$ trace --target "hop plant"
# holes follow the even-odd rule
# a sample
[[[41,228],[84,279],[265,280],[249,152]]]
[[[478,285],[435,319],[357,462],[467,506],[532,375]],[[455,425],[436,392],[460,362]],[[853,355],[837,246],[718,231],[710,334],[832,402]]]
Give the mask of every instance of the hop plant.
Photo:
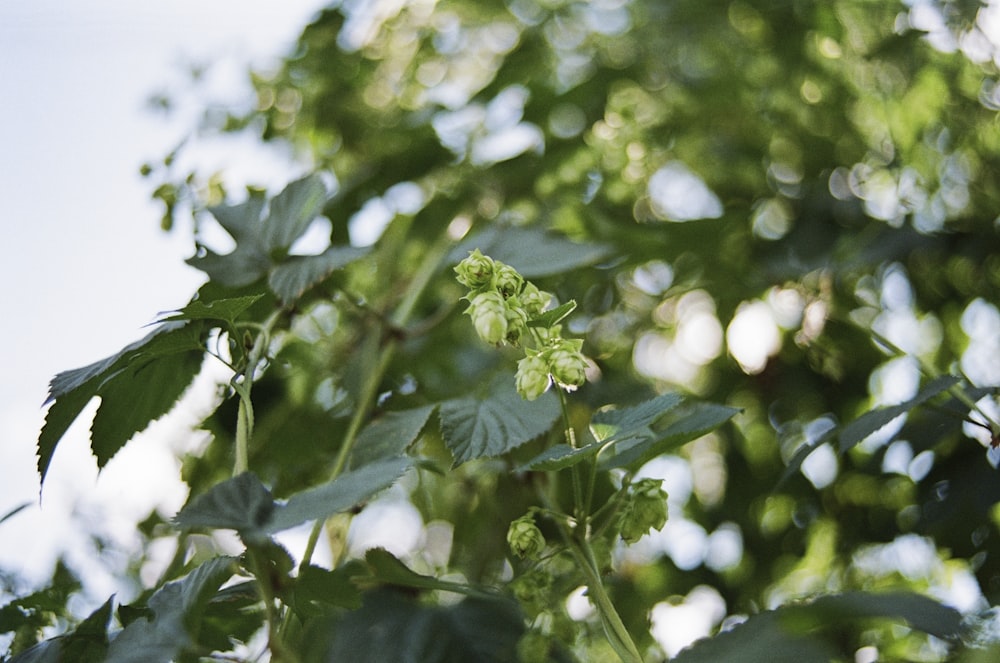
[[[635,543],[651,530],[660,530],[665,524],[668,518],[667,505],[667,494],[661,487],[662,481],[657,479],[643,479],[632,484],[628,498],[621,516],[621,537],[625,542],[630,544]]]
[[[478,290],[490,285],[493,279],[495,268],[495,263],[493,259],[484,255],[477,248],[465,259],[458,264],[455,269],[459,283],[473,290]]]
[[[515,378],[515,385],[519,394],[526,400],[535,400],[550,387],[551,381],[548,362],[542,354],[529,354],[518,362],[518,368]]]
[[[581,351],[582,345],[582,340],[568,340],[560,339],[548,355],[549,371],[557,382],[565,388],[575,388],[585,383],[587,362]]]
[[[513,521],[509,527],[507,535],[507,542],[512,552],[519,557],[523,558],[536,559],[545,547],[546,543],[544,536],[535,523],[533,516],[529,513]]]
[[[486,342],[495,345],[505,340],[508,334],[507,308],[501,295],[494,291],[487,291],[474,295],[466,312],[472,319],[475,330],[481,339]]]
[[[574,308],[576,303],[570,302],[560,307],[557,314],[549,313],[544,322],[540,321],[554,297],[528,281],[513,267],[483,254],[477,248],[455,267],[456,280],[471,290],[466,296],[470,303],[465,312],[469,315],[480,338],[493,345],[507,344],[517,347],[528,337],[534,342],[535,348],[525,348],[526,356],[519,361],[515,382],[518,393],[527,400],[537,399],[554,383],[568,391],[585,384],[587,361],[581,350],[583,341],[563,339],[558,321]]]

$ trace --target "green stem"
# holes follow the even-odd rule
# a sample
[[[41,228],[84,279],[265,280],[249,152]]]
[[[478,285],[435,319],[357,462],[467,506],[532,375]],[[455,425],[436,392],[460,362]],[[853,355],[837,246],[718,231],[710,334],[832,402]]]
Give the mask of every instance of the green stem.
[[[376,399],[379,386],[398,346],[399,340],[391,334],[383,339],[384,327],[380,324],[370,338],[366,351],[377,358],[373,361],[360,392],[356,408],[347,429],[339,451],[329,475],[329,480],[333,481],[342,473],[352,452],[361,428],[368,417]],[[452,241],[445,233],[441,238],[428,250],[408,286],[389,323],[393,329],[401,329],[406,325],[412,315],[421,296],[435,275],[451,247]],[[321,519],[313,524],[299,568],[300,572],[310,564],[324,523]]]
[[[249,446],[252,438],[254,425],[254,414],[251,395],[256,369],[266,354],[273,329],[284,313],[284,309],[275,309],[261,327],[248,356],[242,375],[234,375],[232,385],[240,400],[238,407],[233,477],[249,470]]]
[[[590,598],[601,616],[603,626],[610,644],[621,660],[627,663],[642,663],[643,659],[608,594],[603,583],[595,556],[587,538],[586,528],[578,524],[574,529],[570,529],[565,518],[554,518],[558,530],[568,549],[573,556],[584,575]],[[555,510],[548,495],[540,485],[536,484],[537,491],[543,503],[550,512]]]

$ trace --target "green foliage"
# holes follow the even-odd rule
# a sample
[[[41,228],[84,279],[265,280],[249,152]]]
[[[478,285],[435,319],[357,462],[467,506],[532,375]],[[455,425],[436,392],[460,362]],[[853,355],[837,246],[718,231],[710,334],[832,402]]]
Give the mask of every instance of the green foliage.
[[[232,371],[217,408],[202,423],[209,444],[182,460],[191,496],[181,512],[141,531],[177,539],[177,558],[130,605],[110,601],[78,623],[67,607],[81,584],[63,567],[47,589],[22,592],[0,609],[0,630],[11,634],[13,660],[190,660],[515,661],[622,660],[737,661],[888,660],[986,660],[999,639],[988,616],[1000,598],[1000,564],[996,340],[1000,287],[996,216],[1000,159],[996,58],[935,50],[919,13],[939,11],[949,34],[972,50],[977,3],[823,2],[476,2],[449,0],[365,16],[362,3],[340,3],[318,14],[279,69],[254,76],[257,105],[232,111],[218,131],[260,130],[261,140],[286,142],[317,169],[271,196],[253,189],[242,202],[225,202],[224,176],[175,172],[177,153],[144,170],[171,223],[189,205],[198,225],[214,219],[236,243],[225,255],[197,241],[189,262],[209,279],[187,305],[162,315],[150,335],[102,361],[54,377],[37,452],[43,481],[61,437],[93,398],[100,398],[90,442],[100,468],[139,431],[170,410],[208,357]],[[365,543],[365,517],[402,504],[421,532],[406,551]],[[657,619],[709,595],[698,643],[677,654],[678,624]],[[330,220],[330,244],[315,255],[295,255],[293,245],[320,216]],[[377,209],[386,213],[378,241],[361,248],[356,234]],[[236,559],[212,544],[214,530],[235,530],[245,548]],[[311,525],[305,546],[282,543],[286,531]],[[593,617],[570,610],[583,587]]]

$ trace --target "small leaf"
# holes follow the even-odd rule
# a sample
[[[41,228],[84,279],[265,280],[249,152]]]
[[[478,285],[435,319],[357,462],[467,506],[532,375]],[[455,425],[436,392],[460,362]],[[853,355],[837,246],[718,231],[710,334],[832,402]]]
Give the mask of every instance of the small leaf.
[[[576,309],[577,305],[576,300],[571,300],[551,310],[547,311],[527,322],[529,327],[545,328],[549,328],[558,323],[570,314]]]
[[[268,216],[264,223],[260,240],[270,253],[277,249],[287,250],[307,229],[309,225],[320,213],[329,196],[326,186],[318,175],[311,174],[288,184],[284,190],[272,199]]]
[[[193,648],[196,643],[200,620],[209,602],[221,585],[236,572],[236,559],[228,557],[218,557],[205,562],[181,580],[166,584],[151,596],[148,603],[153,618],[140,618],[133,621],[111,642],[108,650],[107,663],[165,663],[177,659],[179,655]]]
[[[408,446],[418,438],[426,423],[437,406],[432,405],[408,410],[387,412],[364,428],[359,435],[351,457],[351,467],[355,468],[383,459],[397,457],[403,454]]]
[[[354,663],[383,663],[387,661],[419,661],[423,663],[448,663],[456,661],[474,661],[478,663],[503,663],[519,660],[516,649],[517,643],[524,631],[523,616],[511,601],[466,599],[457,604],[448,606],[431,606],[423,605],[391,590],[376,590],[366,594],[361,608],[322,628],[320,637],[329,638],[314,660],[335,661],[350,661]]]
[[[591,422],[591,431],[597,440],[603,442],[623,439],[645,431],[650,425],[675,408],[683,401],[683,397],[674,391],[653,398],[638,405],[625,408],[601,410],[593,415]]]
[[[184,529],[203,527],[218,529],[234,529],[246,540],[256,541],[263,537],[262,533],[274,511],[275,505],[272,495],[254,474],[247,472],[214,486],[205,493],[191,500],[174,518],[176,525]]]
[[[451,262],[457,263],[466,257],[471,250],[478,248],[485,254],[512,266],[524,277],[530,279],[558,274],[594,264],[611,256],[613,252],[612,248],[604,244],[574,242],[563,236],[550,233],[536,227],[518,227],[510,228],[492,225],[460,244],[450,255]]]
[[[308,617],[323,613],[333,607],[356,609],[361,606],[362,596],[351,576],[358,575],[357,567],[350,565],[344,565],[332,571],[308,564],[296,577],[291,600],[292,607],[300,617]]]
[[[628,466],[635,468],[656,457],[700,437],[717,428],[739,413],[739,409],[712,403],[693,403],[678,411],[674,411],[671,423],[661,430],[652,430],[649,436],[639,436],[618,442],[614,446],[610,455],[603,456],[600,465],[602,469],[622,468]]]
[[[82,622],[71,632],[39,643],[9,659],[9,663],[60,663],[71,660],[75,663],[103,663],[106,657],[108,645],[107,629],[111,614],[112,599],[109,599]]]
[[[519,467],[517,471],[554,471],[573,466],[582,461],[599,453],[603,445],[595,443],[579,448],[574,448],[561,443],[547,449]]]
[[[390,552],[382,548],[374,548],[366,551],[365,560],[372,572],[374,579],[384,584],[412,589],[445,591],[485,599],[500,599],[501,595],[467,585],[454,582],[440,580],[434,577],[416,573],[410,569]]]
[[[322,281],[333,272],[370,253],[368,248],[345,246],[331,246],[321,254],[310,256],[291,255],[272,269],[268,281],[270,289],[282,302],[287,303],[295,301],[309,288]]]
[[[884,594],[861,592],[821,597],[810,604],[793,604],[755,615],[733,629],[699,641],[673,658],[673,663],[714,663],[718,661],[739,661],[743,663],[823,663],[840,659],[832,642],[841,637],[844,626],[854,624],[859,631],[869,618],[886,618],[906,622],[910,627],[941,638],[954,640],[962,633],[961,614],[925,596],[904,592]],[[829,637],[824,637],[825,629],[830,629]]]
[[[346,473],[323,485],[292,495],[285,505],[279,505],[267,523],[266,532],[273,533],[294,527],[305,522],[326,518],[334,514],[348,510],[367,500],[382,490],[392,485],[411,465],[412,461],[404,457],[398,457],[371,463],[351,472]]]
[[[223,299],[206,302],[199,300],[193,301],[186,306],[170,313],[167,317],[162,318],[159,322],[191,320],[208,320],[221,321],[231,325],[248,309],[264,296],[261,294]]]
[[[867,437],[891,422],[898,417],[949,389],[962,380],[957,376],[944,375],[933,380],[913,398],[900,404],[876,409],[865,413],[856,419],[841,427],[831,429],[810,444],[804,444],[795,451],[778,483],[779,487],[800,469],[803,462],[816,448],[836,438],[839,440],[839,449],[842,453],[851,449]]]
[[[949,375],[944,375],[933,380],[913,398],[897,405],[881,408],[869,411],[840,429],[839,438],[839,447],[841,452],[847,451],[870,435],[888,424],[897,417],[943,392],[960,382],[961,378]]]
[[[453,454],[456,465],[474,459],[501,455],[541,435],[549,430],[559,415],[558,398],[550,391],[533,401],[526,401],[515,391],[513,378],[504,376],[494,382],[485,399],[470,397],[443,402],[440,409],[441,429],[446,445]]]

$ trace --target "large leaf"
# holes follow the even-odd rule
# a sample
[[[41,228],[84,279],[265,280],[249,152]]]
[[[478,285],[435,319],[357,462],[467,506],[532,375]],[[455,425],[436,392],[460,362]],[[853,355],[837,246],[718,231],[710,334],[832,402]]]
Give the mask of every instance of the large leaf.
[[[321,254],[310,256],[289,256],[271,270],[268,280],[269,286],[282,302],[292,302],[299,298],[307,289],[323,280],[335,271],[368,254],[371,250],[367,247],[331,246]]]
[[[559,416],[558,398],[549,391],[534,401],[526,401],[515,391],[513,378],[505,376],[494,381],[484,398],[468,397],[444,402],[440,407],[441,428],[445,443],[453,454],[456,465],[474,459],[501,455],[545,433]]]
[[[67,661],[82,663],[102,663],[106,657],[108,645],[107,627],[110,620],[113,599],[109,599],[82,622],[71,632],[42,642],[22,652],[10,659],[9,663],[60,663]]]
[[[277,508],[267,526],[268,532],[277,532],[310,521],[328,517],[334,514],[348,510],[366,501],[379,492],[392,485],[413,463],[409,458],[397,457],[374,462],[340,476],[332,481],[314,488],[292,495],[284,505]]]
[[[432,405],[409,410],[389,412],[384,414],[364,428],[359,435],[351,456],[351,467],[358,467],[376,461],[399,456],[418,438],[436,406]]]
[[[823,636],[823,630],[829,628],[833,631],[846,625],[864,626],[861,620],[881,618],[905,622],[912,628],[948,640],[958,639],[962,632],[962,614],[923,595],[902,592],[886,594],[859,592],[822,597],[809,604],[788,606],[756,615],[732,630],[698,642],[672,659],[676,663],[714,663],[718,661],[739,661],[743,663],[826,663],[831,660],[838,660],[838,653],[831,643],[835,641],[833,633],[828,641]]]
[[[245,539],[254,540],[260,538],[275,509],[275,503],[271,493],[254,474],[246,472],[234,478],[214,486],[205,493],[192,500],[175,516],[175,523],[180,527],[187,529],[200,527],[237,530]]]
[[[246,473],[221,483],[194,499],[175,516],[177,526],[187,529],[200,527],[236,530],[247,543],[258,543],[266,540],[270,535],[312,520],[322,519],[357,506],[393,483],[412,464],[408,458],[398,457],[374,462],[342,475],[330,482],[292,495],[286,503],[278,503],[271,499],[271,494],[253,473]]]
[[[416,573],[410,569],[400,560],[383,548],[374,548],[367,551],[365,555],[365,561],[373,576],[369,579],[365,577],[364,582],[376,582],[382,584],[419,590],[434,590],[450,592],[478,598],[500,600],[502,595],[468,585],[439,579],[431,576]]]
[[[563,469],[574,465],[598,454],[613,444],[627,440],[651,440],[654,434],[650,428],[652,424],[675,408],[683,401],[683,397],[674,392],[661,395],[635,406],[623,408],[611,408],[599,411],[591,418],[590,431],[595,441],[578,449],[565,444],[557,444],[544,451],[521,466],[520,470],[552,471]]]
[[[107,663],[167,663],[193,647],[197,640],[201,618],[210,600],[222,585],[235,573],[237,566],[234,558],[218,557],[205,562],[181,580],[167,584],[155,592],[147,602],[153,618],[142,617],[133,621],[109,644]]]
[[[171,321],[198,320],[210,320],[224,322],[231,325],[248,309],[264,296],[260,294],[229,298],[205,302],[200,300],[193,301],[183,308],[168,313],[167,317],[162,318],[160,322]]]
[[[450,663],[460,661],[474,661],[478,663],[505,663],[518,660],[516,646],[524,630],[523,618],[514,604],[509,601],[469,599],[446,607],[424,605],[392,590],[376,590],[366,594],[363,606],[326,628],[319,635],[329,640],[315,643],[317,650],[307,657],[307,661],[350,661],[354,663],[382,663],[389,661],[420,663]]]
[[[799,470],[806,457],[823,444],[835,438],[839,441],[838,447],[842,453],[851,449],[867,437],[906,413],[949,389],[962,380],[957,376],[945,375],[934,379],[930,382],[912,398],[896,405],[879,408],[869,411],[844,426],[832,429],[810,444],[803,444],[791,458],[781,480],[782,483]]]
[[[199,371],[203,360],[206,326],[198,322],[169,322],[163,324],[144,338],[126,347],[116,354],[82,368],[60,373],[52,379],[46,404],[50,405],[38,442],[38,471],[43,482],[57,444],[70,426],[94,396],[101,397],[101,402],[92,426],[92,449],[101,467],[138,432],[170,410]]]
[[[698,438],[717,428],[739,413],[738,409],[718,404],[697,402],[689,404],[672,412],[669,423],[661,429],[651,428],[649,435],[637,435],[615,443],[601,458],[601,469],[623,468],[629,466],[637,468],[646,462],[660,455]]]
[[[309,288],[339,269],[367,253],[367,249],[345,246],[332,246],[319,255],[309,256],[289,255],[290,246],[308,229],[310,224],[320,213],[330,194],[319,175],[310,175],[291,183],[271,200],[266,215],[263,198],[254,195],[246,202],[238,205],[214,207],[209,210],[237,243],[232,253],[222,255],[204,248],[186,262],[208,274],[212,281],[229,288],[241,288],[267,276],[269,286],[283,303],[292,303]]]
[[[260,242],[271,250],[286,250],[306,231],[312,220],[318,216],[329,196],[327,188],[320,177],[316,175],[308,175],[287,185],[285,189],[271,200],[268,216],[260,230]]]
[[[554,275],[597,263],[609,257],[613,249],[603,244],[575,242],[535,227],[524,227],[504,228],[496,225],[492,225],[462,243],[450,256],[454,263],[464,259],[469,251],[478,248],[485,254],[512,266],[528,279]]]

